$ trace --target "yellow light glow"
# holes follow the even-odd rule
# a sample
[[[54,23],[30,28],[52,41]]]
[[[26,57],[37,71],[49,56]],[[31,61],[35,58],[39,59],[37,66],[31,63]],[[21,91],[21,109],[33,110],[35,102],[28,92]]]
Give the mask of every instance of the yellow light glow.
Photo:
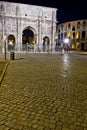
[[[75,47],[74,43],[73,42],[71,48],[74,49]]]
[[[77,40],[80,36],[80,33],[78,31],[76,34],[76,38]]]
[[[57,35],[55,38],[56,39],[58,39]]]
[[[67,37],[70,37],[70,32],[68,32]]]
[[[78,41],[76,44],[76,49],[78,49],[80,45],[80,43]]]
[[[73,34],[71,34],[71,38],[73,39]]]

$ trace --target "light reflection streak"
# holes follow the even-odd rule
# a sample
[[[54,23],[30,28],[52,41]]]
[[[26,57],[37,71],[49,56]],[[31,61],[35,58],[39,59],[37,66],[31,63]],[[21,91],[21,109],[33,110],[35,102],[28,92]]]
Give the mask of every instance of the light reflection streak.
[[[63,61],[62,72],[62,76],[64,77],[68,77],[66,76],[70,73],[69,72],[70,63],[68,54],[65,54],[63,57]]]

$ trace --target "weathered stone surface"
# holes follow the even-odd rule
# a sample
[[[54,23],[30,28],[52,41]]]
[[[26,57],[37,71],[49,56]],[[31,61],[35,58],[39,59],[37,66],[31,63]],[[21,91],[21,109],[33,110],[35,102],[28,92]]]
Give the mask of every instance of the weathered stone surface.
[[[15,44],[15,50],[18,51],[22,51],[22,37],[23,31],[27,28],[34,32],[34,40],[35,42],[34,47],[34,51],[36,51],[38,47],[39,47],[42,52],[43,43],[43,39],[44,37],[48,37],[50,42],[49,47],[51,49],[52,44],[55,44],[56,28],[56,13],[57,9],[55,8],[46,7],[31,5],[16,3],[7,2],[1,1],[0,4],[0,45],[2,44],[2,51],[4,46],[2,43],[3,41],[4,40],[4,36],[6,36],[7,49],[8,51],[8,44],[13,43],[11,44]],[[14,43],[12,41],[9,41],[9,37],[10,35],[14,36],[15,40]],[[46,49],[47,52],[47,47]],[[47,42],[46,45],[47,46]]]

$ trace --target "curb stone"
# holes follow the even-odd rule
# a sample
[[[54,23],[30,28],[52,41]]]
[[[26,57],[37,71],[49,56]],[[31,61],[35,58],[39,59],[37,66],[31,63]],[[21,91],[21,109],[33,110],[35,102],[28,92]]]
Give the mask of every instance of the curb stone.
[[[80,52],[76,51],[72,51],[70,52],[75,54],[82,55],[87,55],[87,52]]]

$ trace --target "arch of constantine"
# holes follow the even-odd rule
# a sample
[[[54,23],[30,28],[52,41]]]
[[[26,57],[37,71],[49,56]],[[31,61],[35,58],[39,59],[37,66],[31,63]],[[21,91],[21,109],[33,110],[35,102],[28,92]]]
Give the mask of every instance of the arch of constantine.
[[[31,5],[17,3],[13,3],[9,2],[0,1],[0,51],[3,51],[4,49],[4,37],[6,37],[6,49],[8,52],[12,50],[14,50],[18,52],[28,51],[33,52],[41,51],[41,52],[54,51],[55,45],[56,27],[56,15],[57,9],[55,8],[46,7]]]

